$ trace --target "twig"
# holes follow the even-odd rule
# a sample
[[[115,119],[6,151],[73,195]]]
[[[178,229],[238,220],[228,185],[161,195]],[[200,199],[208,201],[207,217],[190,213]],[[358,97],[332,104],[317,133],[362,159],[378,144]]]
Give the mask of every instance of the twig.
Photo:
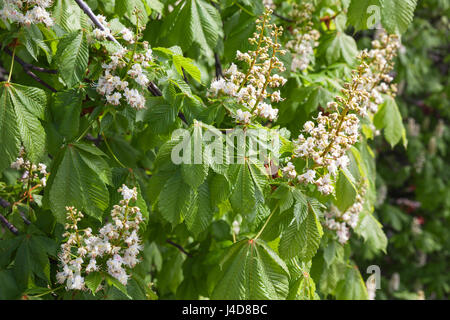
[[[189,84],[186,74],[185,70],[182,66],[181,68],[183,75],[183,79],[185,82],[185,83],[189,85]]]
[[[215,60],[215,64],[216,78],[223,78],[223,74],[222,67],[219,57],[217,53],[214,53]]]
[[[2,198],[0,198],[0,206],[4,207],[2,208],[7,208],[11,206],[11,203],[6,200],[5,200]],[[18,210],[20,215],[22,218],[25,224],[30,225],[31,223],[26,217],[24,213],[22,211]]]
[[[18,235],[19,233],[18,229],[12,224],[1,214],[0,215],[0,222],[3,223],[8,230],[15,235]]]
[[[97,146],[99,146],[100,142],[103,140],[101,136],[99,134],[96,139],[95,137],[94,137],[89,133],[83,138],[89,141],[94,143]]]
[[[25,215],[25,213],[19,210],[18,211],[22,219],[26,225],[30,225],[31,223],[27,218]]]
[[[192,257],[192,255],[188,252],[180,245],[168,239],[167,238],[166,242],[171,245],[177,248],[178,249],[187,256],[190,257]]]
[[[75,0],[75,1],[78,5],[98,28],[103,31],[105,30],[105,28],[95,15],[89,6],[82,0]],[[112,41],[117,44],[120,45],[120,43],[111,35],[109,35],[107,36],[108,40]]]
[[[283,16],[275,12],[272,13],[272,14],[280,19],[290,23],[295,23],[295,21],[286,17]]]
[[[26,62],[19,57],[15,55],[15,59],[18,63],[22,65],[24,69],[32,70],[44,73],[55,74],[57,74],[58,71],[54,69],[48,69],[37,66],[34,65]],[[7,48],[4,49],[8,50]]]
[[[14,55],[14,60],[21,65],[26,74],[28,75],[45,87],[53,92],[57,92],[57,90],[48,84],[43,80],[41,79],[35,74],[30,70],[32,65],[31,65]],[[4,51],[11,56],[13,56],[13,54],[8,48],[4,48]],[[44,70],[48,73],[53,73],[53,70],[42,69]],[[41,69],[42,68],[38,67],[32,66],[35,68]],[[33,69],[36,70],[38,69]]]
[[[7,208],[11,206],[10,202],[7,202],[9,201],[2,199],[4,198],[0,198],[0,206],[4,207],[2,208]]]

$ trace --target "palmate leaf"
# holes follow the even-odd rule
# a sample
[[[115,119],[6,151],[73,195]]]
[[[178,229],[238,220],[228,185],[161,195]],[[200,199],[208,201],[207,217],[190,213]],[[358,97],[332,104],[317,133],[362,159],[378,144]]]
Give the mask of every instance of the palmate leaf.
[[[89,57],[89,50],[86,36],[82,30],[78,30],[61,39],[58,45],[58,50],[55,59],[61,76],[69,88],[82,81],[87,68]]]
[[[331,64],[340,61],[344,61],[351,66],[353,64],[358,53],[357,45],[353,37],[349,36],[342,32],[338,31],[337,32],[331,33],[324,36],[324,40],[321,43],[318,49],[320,55],[326,58],[327,63]]]
[[[336,289],[336,299],[341,300],[368,300],[368,295],[366,287],[361,275],[359,271],[353,266],[347,266],[345,273],[345,278],[338,282]]]
[[[417,0],[383,0],[382,11],[382,23],[385,29],[390,33],[404,33],[413,19],[415,9],[417,4]]]
[[[266,178],[267,178],[266,174],[258,163],[249,161],[246,157],[243,164],[231,164],[229,167],[229,176],[231,184],[233,188],[230,198],[230,202],[233,209],[237,213],[248,214],[254,211],[258,198],[262,196],[267,182]]]
[[[364,243],[374,251],[377,252],[379,251],[386,252],[388,241],[387,237],[383,231],[381,223],[369,212],[367,210],[361,214],[360,221],[355,231],[356,233],[364,238]]]
[[[206,180],[194,193],[191,193],[191,197],[188,209],[186,211],[184,214],[185,222],[188,229],[190,231],[196,236],[201,232],[207,229],[211,222],[213,217],[214,211],[211,205],[211,198],[210,194],[209,185]]]
[[[403,124],[402,117],[399,110],[394,98],[389,96],[385,96],[385,101],[380,107],[374,118],[374,123],[377,129],[384,129],[384,136],[393,148],[397,144],[402,140],[405,147],[407,146],[406,132],[405,128]]]
[[[115,13],[119,15],[120,17],[124,16],[131,22],[136,26],[136,20],[135,8],[137,11],[137,17],[139,21],[139,26],[146,25],[148,21],[148,14],[145,2],[147,2],[143,0],[115,0]]]
[[[349,6],[348,11],[348,15],[347,24],[355,27],[356,31],[367,29],[373,27],[372,23],[378,23],[377,19],[381,18],[379,15],[377,18],[377,9],[379,14],[381,14],[381,9],[382,3],[386,0],[352,0]]]
[[[4,82],[0,84],[0,142],[0,171],[9,166],[18,156],[21,143],[23,143],[28,157],[31,161],[36,163],[43,154],[45,146],[45,131],[41,124],[40,119],[44,119],[44,113],[47,102],[45,92],[41,89]]]
[[[357,195],[357,191],[352,179],[353,178],[348,170],[347,171],[341,170],[339,172],[338,179],[336,185],[336,199],[335,203],[338,208],[341,212],[345,212],[355,201]]]
[[[103,157],[105,154],[100,150],[95,147],[79,143],[69,144],[69,145],[62,150],[55,161],[49,181],[48,192],[46,196],[49,201],[50,207],[58,221],[64,223],[66,215],[65,206],[73,206],[87,214],[100,220],[104,210],[108,207],[109,199],[109,194],[106,185],[110,183],[110,169]]]
[[[74,31],[82,29],[86,29],[90,28],[87,15],[85,15],[78,5],[72,0],[55,0],[52,9],[52,17],[57,25],[62,27],[65,31]]]
[[[293,258],[298,256],[301,260],[306,261],[311,260],[318,250],[323,232],[322,227],[320,223],[316,205],[309,201],[305,204],[298,201],[297,202],[294,208],[294,217],[284,232],[282,234],[278,249],[282,258]]]
[[[184,151],[189,153],[186,157],[187,163],[181,163],[181,171],[185,182],[195,189],[201,185],[205,180],[208,174],[209,169],[209,165],[204,157],[204,147],[202,135],[202,129],[199,124],[196,120],[193,128],[189,143]]]
[[[48,256],[56,256],[57,245],[54,240],[46,237],[40,231],[33,227],[31,227],[26,234],[22,234],[17,237],[15,242],[11,248],[15,249],[9,253],[15,253],[13,261],[14,261],[12,269],[17,284],[22,288],[26,288],[29,280],[38,277],[46,282],[50,283],[50,264]]]
[[[234,244],[225,255],[221,264],[222,271],[210,298],[214,299],[251,299],[256,300],[273,299],[285,299],[289,291],[289,272],[287,266],[271,248],[263,241],[259,239],[257,240],[244,240]]]
[[[195,191],[187,184],[183,180],[180,170],[176,170],[172,175],[166,182],[159,195],[158,207],[164,219],[170,222],[171,224],[176,225],[181,222],[181,212],[186,210],[188,208],[191,197],[191,192]]]
[[[217,10],[210,4],[203,0],[188,0],[180,3],[170,15],[166,19],[163,29],[168,31],[166,33],[171,43],[180,45],[184,51],[188,50],[194,42],[198,45],[200,50],[206,55],[211,56],[219,38],[223,34],[220,16]]]

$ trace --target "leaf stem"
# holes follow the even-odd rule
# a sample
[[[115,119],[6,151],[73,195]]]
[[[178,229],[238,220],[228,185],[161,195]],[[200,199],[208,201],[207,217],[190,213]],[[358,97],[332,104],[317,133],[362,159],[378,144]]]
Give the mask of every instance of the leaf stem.
[[[258,233],[253,239],[253,240],[257,240],[260,236],[266,227],[271,218],[278,208],[279,207],[279,203],[277,203],[277,204],[274,208],[269,216],[261,229]]]
[[[115,160],[120,166],[124,168],[129,168],[124,165],[123,164],[116,156],[112,150],[108,142],[107,141],[105,134],[102,132],[101,134],[106,145],[108,150],[111,154]]]
[[[12,53],[12,57],[10,69],[8,78],[7,83],[10,83],[11,78],[14,64],[15,58],[14,60],[15,56],[16,47],[15,45]]]

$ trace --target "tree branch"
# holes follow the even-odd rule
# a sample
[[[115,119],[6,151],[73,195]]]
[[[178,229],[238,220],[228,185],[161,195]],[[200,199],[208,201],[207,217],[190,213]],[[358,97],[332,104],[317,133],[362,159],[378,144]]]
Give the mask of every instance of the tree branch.
[[[272,13],[272,14],[280,19],[290,23],[295,23],[295,21],[286,17],[283,16],[275,12]]]
[[[215,66],[216,78],[223,78],[223,74],[222,67],[219,57],[217,53],[214,53],[215,62]]]
[[[75,1],[78,5],[92,21],[96,27],[103,31],[106,29],[98,19],[89,6],[82,0],[75,0]],[[120,44],[112,35],[108,35],[108,40],[112,41],[117,44],[120,45]]]
[[[0,197],[0,206],[4,207],[2,208],[7,208],[11,206],[10,202],[7,201]],[[27,218],[23,212],[19,210],[18,211],[23,220],[25,224],[30,225],[31,223]]]
[[[14,60],[21,65],[24,70],[26,74],[33,78],[36,81],[45,87],[53,92],[57,92],[57,90],[48,84],[43,80],[41,79],[29,69],[32,69],[38,71],[49,73],[55,73],[56,75],[57,71],[55,70],[50,70],[34,66],[24,61],[16,55],[14,55]],[[4,51],[11,56],[13,56],[12,52],[7,48],[5,46]]]
[[[1,214],[0,215],[0,221],[9,231],[15,235],[18,235],[19,233],[18,229],[12,224]]]
[[[10,202],[7,201],[2,198],[0,198],[0,206],[4,208],[10,207],[11,206]]]
[[[186,256],[191,257],[193,256],[188,252],[180,245],[168,239],[167,238],[166,243],[167,243],[175,247],[180,250],[180,252],[184,253]]]

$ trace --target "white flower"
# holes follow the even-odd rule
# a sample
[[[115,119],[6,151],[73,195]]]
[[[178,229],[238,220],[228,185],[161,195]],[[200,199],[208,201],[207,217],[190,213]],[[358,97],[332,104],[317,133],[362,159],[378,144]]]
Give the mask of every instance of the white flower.
[[[120,32],[122,35],[124,40],[132,44],[134,43],[133,35],[132,31],[127,28],[125,28],[120,31]]]
[[[117,92],[116,92],[111,95],[108,95],[106,96],[107,102],[113,105],[119,105],[120,103],[120,98],[122,97],[121,93]]]
[[[316,171],[314,170],[308,170],[307,172],[302,175],[300,175],[298,179],[302,182],[305,181],[308,183],[314,183],[314,179],[316,174]]]
[[[127,187],[127,186],[123,184],[121,188],[119,189],[119,193],[120,191],[122,195],[124,200],[137,199],[137,189],[135,188],[131,189]]]
[[[240,109],[239,108],[236,112],[236,116],[235,118],[240,122],[245,123],[243,124],[248,124],[250,122],[251,114],[251,113],[247,111],[243,111]]]

